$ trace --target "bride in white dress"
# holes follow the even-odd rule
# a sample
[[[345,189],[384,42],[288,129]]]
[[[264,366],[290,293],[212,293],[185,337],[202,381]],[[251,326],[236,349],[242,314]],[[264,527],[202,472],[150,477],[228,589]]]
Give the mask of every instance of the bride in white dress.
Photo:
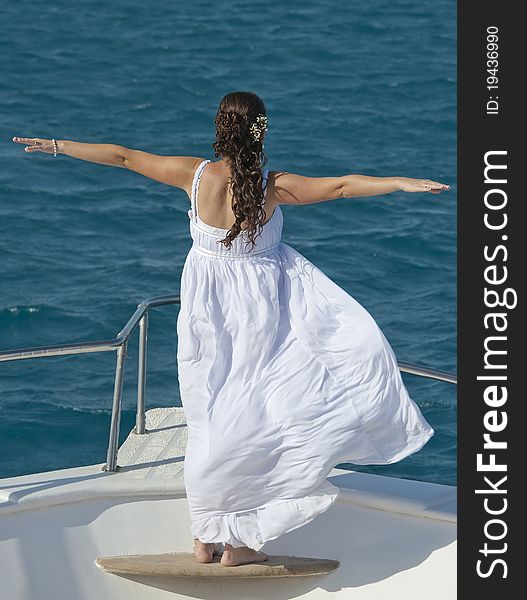
[[[389,343],[368,311],[295,249],[281,241],[283,218],[280,204],[297,206],[340,198],[381,195],[397,191],[438,193],[450,187],[434,181],[399,177],[373,177],[355,174],[312,178],[285,172],[267,171],[263,143],[268,121],[263,101],[253,93],[235,92],[222,98],[216,118],[215,162],[198,157],[160,156],[112,144],[89,144],[65,140],[14,137],[13,141],[26,145],[26,152],[46,152],[124,168],[186,191],[190,198],[189,223],[193,242],[184,265],[180,288],[181,306],[177,322],[179,384],[188,426],[184,473],[196,560],[207,563],[222,549],[221,565],[230,566],[268,559],[260,549],[265,543],[309,522],[336,502],[339,492],[326,478],[336,463],[385,464],[396,462],[421,449],[434,432],[406,390]]]

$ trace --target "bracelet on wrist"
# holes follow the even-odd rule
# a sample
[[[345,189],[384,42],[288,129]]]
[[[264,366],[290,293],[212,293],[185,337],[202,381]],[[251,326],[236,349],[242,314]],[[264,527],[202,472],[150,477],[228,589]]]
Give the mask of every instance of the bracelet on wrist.
[[[54,139],[52,139],[53,147],[53,153],[54,157],[56,157],[58,152],[58,144],[56,140]]]

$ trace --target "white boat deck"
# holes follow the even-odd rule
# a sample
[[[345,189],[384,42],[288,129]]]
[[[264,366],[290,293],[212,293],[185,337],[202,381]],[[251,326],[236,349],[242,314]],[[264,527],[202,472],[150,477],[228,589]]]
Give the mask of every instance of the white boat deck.
[[[199,582],[186,585],[158,577],[114,575],[105,572],[96,565],[95,559],[105,557],[192,552],[192,542],[184,482],[184,460],[187,432],[183,408],[154,408],[146,413],[147,435],[129,434],[118,454],[119,470],[115,473],[102,471],[103,463],[17,477],[0,480],[0,577],[3,596],[12,600],[39,598],[69,599],[132,597],[139,600],[197,597],[220,599],[309,597],[313,598],[340,597],[361,600],[455,599],[456,561],[456,487],[334,469],[327,478],[342,491],[339,499],[331,508],[310,523],[266,544],[263,549],[268,555],[314,557],[340,561],[340,568],[322,577],[295,577],[296,583],[274,578],[274,587],[259,580],[257,590],[249,582],[233,581],[201,589]]]

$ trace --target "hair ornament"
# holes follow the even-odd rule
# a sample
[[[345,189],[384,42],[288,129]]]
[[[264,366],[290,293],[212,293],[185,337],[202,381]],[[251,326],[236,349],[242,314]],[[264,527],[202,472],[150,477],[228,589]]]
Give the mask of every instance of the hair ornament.
[[[252,137],[253,141],[259,141],[261,137],[262,133],[268,131],[268,126],[267,128],[268,121],[268,117],[262,114],[259,114],[256,119],[256,122],[252,124],[249,130]]]

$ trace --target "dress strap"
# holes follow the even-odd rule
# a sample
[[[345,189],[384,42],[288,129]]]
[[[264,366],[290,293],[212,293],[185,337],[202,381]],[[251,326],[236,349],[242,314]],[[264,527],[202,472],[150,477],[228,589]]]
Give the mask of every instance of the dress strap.
[[[191,215],[189,214],[196,222],[198,215],[197,200],[197,194],[200,180],[204,167],[210,162],[210,159],[206,159],[200,163],[196,169],[193,180],[191,192]]]
[[[265,169],[263,173],[263,177],[264,183],[263,182],[264,192],[264,201],[265,199],[267,194],[267,190],[268,178],[269,169]]]

